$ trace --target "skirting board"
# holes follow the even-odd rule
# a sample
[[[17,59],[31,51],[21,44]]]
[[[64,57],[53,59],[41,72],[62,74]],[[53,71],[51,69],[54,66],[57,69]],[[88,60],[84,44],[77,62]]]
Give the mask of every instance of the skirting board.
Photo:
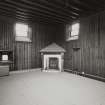
[[[40,71],[41,71],[41,68],[36,68],[34,69],[28,69],[24,70],[12,71],[8,73],[10,74],[15,74],[27,72]]]
[[[75,72],[72,70],[68,69],[64,69],[65,72],[69,72],[75,74],[86,77],[97,80],[104,82],[105,82],[105,78],[98,76],[93,75],[84,73],[83,75],[82,72],[76,72],[75,70]]]

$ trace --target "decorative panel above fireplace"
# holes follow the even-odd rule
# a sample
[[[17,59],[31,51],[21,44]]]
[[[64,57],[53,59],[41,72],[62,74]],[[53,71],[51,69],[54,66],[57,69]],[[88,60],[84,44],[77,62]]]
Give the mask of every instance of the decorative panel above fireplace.
[[[63,67],[64,57],[63,58],[65,51],[65,49],[64,49],[55,43],[52,43],[52,44],[46,47],[41,50],[40,50],[42,58],[42,70],[49,71],[53,71],[54,70],[59,71],[63,71]]]

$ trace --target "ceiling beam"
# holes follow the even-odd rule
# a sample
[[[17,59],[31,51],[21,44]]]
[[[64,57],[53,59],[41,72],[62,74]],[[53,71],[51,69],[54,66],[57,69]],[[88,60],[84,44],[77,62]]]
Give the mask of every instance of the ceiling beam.
[[[15,14],[20,12],[21,13],[27,14],[31,16],[32,15],[37,16],[37,15],[42,17],[45,18],[50,18],[54,20],[64,21],[68,20],[66,19],[62,18],[64,19],[56,17],[44,14],[43,14],[39,12],[29,10],[23,9],[18,7],[17,9],[16,6],[8,4],[3,3],[2,2],[0,7],[2,7],[2,8],[7,10],[14,11]],[[70,19],[69,18],[69,20],[70,20]]]
[[[56,4],[62,7],[72,9],[72,11],[77,11],[77,13],[80,12],[84,11],[82,10],[84,9],[79,8],[76,6],[72,4],[67,3],[70,1],[68,0],[64,1],[66,0],[61,1],[63,0],[57,1],[58,0],[54,1],[53,0],[53,5],[57,5]],[[49,0],[42,0],[44,1],[48,1],[51,2]]]
[[[38,11],[43,13],[47,15],[51,15],[51,16],[63,19],[67,18],[68,17],[64,17],[55,13],[50,12],[43,9],[38,8],[27,5],[22,3],[10,0],[6,2],[10,3],[8,4],[12,3],[10,4],[15,5],[15,9],[17,7],[24,8],[28,10]],[[72,18],[71,17],[71,19],[72,19]]]
[[[80,9],[72,6],[68,8],[68,6],[66,4],[64,5],[65,4],[61,5],[60,6],[61,2],[59,3],[52,0],[53,1],[45,0],[40,1],[43,2],[43,3],[48,5],[52,7],[52,8],[61,9],[59,10],[69,13],[67,14],[71,13],[75,15],[79,16],[79,12],[80,14],[83,10]],[[32,1],[33,0],[31,0],[31,1]]]
[[[89,10],[94,11],[95,9],[91,7],[89,6],[91,5],[88,5],[82,2],[80,2],[77,0],[70,0],[69,2],[68,0],[68,5],[71,6],[72,5],[83,10],[82,12],[84,13],[84,11],[87,12]]]
[[[69,9],[68,11],[68,9],[64,7],[62,8],[61,6],[57,5],[50,1],[50,2],[47,0],[41,0],[43,1],[37,0],[39,1],[35,0],[37,1],[29,0],[22,0],[22,1],[30,3],[29,2],[32,4],[34,4],[40,6],[44,8],[50,9],[54,9],[52,10],[56,9],[58,12],[58,10],[64,13],[71,15],[72,14],[74,16],[78,16],[79,14],[77,13],[81,11],[76,11],[72,9]],[[44,5],[45,6],[43,6],[43,5]]]
[[[89,3],[85,1],[75,0],[70,0],[73,2],[81,6],[81,8],[86,8],[86,9],[95,11],[96,9],[93,4],[92,6],[91,3]]]
[[[27,14],[25,14],[21,12],[17,11],[18,12],[20,13],[15,14],[14,11],[8,11],[10,10],[3,8],[5,9],[1,8],[1,5],[0,7],[0,12],[4,12],[2,13],[7,14],[7,16],[11,17],[10,16],[12,17],[13,16],[17,18],[21,18],[23,20],[35,20],[46,21],[44,22],[48,21],[51,22],[64,23],[68,21],[64,20],[66,21],[61,21],[60,19],[60,21],[56,19],[53,19],[39,16],[31,15],[31,16]]]
[[[44,5],[40,3],[40,4],[37,2],[36,1],[34,2],[27,0],[20,0],[23,1],[25,3],[29,4],[31,6],[36,6],[42,8],[40,9],[44,9],[51,12],[59,14],[63,16],[68,16],[66,17],[74,18],[79,15],[80,14],[78,14],[74,12],[66,12],[68,11],[62,12],[59,8],[59,10],[55,8],[51,8],[51,6],[49,7]],[[63,10],[63,9],[62,8],[62,10]]]

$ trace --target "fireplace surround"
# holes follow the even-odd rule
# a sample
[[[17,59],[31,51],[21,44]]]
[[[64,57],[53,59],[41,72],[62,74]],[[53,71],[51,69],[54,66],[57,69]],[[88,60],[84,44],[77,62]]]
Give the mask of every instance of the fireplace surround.
[[[63,71],[63,67],[64,57],[65,49],[64,49],[55,43],[52,43],[52,44],[48,46],[41,50],[40,49],[42,60],[42,71],[61,71],[59,72]]]

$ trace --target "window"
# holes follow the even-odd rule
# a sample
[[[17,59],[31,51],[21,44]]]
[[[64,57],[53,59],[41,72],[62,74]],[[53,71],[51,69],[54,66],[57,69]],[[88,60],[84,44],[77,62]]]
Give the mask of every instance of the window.
[[[19,23],[16,23],[15,29],[16,33],[16,39],[15,37],[16,41],[23,41],[30,42],[31,40],[30,34],[31,36],[30,31],[30,29],[28,25]]]
[[[79,35],[79,31],[80,25],[79,23],[74,23],[76,24],[68,25],[66,27],[66,31],[67,37],[67,41],[71,40],[75,40],[78,39]]]

